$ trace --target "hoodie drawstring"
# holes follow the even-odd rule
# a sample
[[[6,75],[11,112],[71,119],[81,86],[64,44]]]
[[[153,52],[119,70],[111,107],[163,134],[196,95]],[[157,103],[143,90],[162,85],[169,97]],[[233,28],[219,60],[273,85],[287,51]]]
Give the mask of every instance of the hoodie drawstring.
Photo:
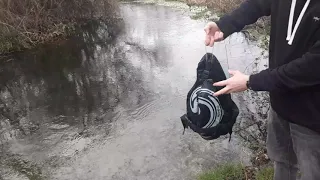
[[[297,0],[292,0],[290,12],[289,19],[288,27],[287,32],[287,36],[286,40],[287,40],[289,45],[291,45],[294,39],[295,34],[301,21],[304,14],[308,6],[309,6],[310,0],[307,0],[307,1],[304,6],[300,14],[294,27],[293,31],[292,32],[292,27],[294,14],[296,3]]]

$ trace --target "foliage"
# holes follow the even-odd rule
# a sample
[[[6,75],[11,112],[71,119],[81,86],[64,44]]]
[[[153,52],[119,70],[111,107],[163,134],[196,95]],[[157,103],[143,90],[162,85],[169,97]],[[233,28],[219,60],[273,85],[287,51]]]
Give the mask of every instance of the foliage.
[[[55,40],[58,37],[64,36],[71,32],[76,24],[82,23],[94,19],[100,19],[104,20],[110,17],[116,12],[116,0],[1,0],[0,5],[0,53],[15,51],[27,48],[30,48],[37,44]]]

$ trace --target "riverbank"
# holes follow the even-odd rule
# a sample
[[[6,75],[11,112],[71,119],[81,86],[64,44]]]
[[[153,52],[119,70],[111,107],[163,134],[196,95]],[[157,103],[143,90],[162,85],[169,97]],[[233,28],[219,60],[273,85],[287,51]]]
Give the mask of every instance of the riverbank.
[[[104,22],[109,25],[115,18],[117,21],[118,4],[120,0],[113,0],[109,1],[103,0],[97,0],[91,1],[85,0],[80,2],[72,1],[59,1],[42,2],[34,1],[31,3],[26,3],[29,1],[21,1],[23,2],[5,0],[0,3],[0,55],[30,49],[43,44],[50,43],[54,43],[67,38],[74,34],[76,28],[90,21],[96,20]],[[237,6],[242,0],[229,0],[216,2],[218,0],[143,0],[144,3],[153,3],[172,6],[189,10],[193,19],[205,18],[206,19],[216,19],[221,15],[229,12]],[[268,33],[270,24],[268,18],[263,18],[253,25],[247,27],[242,31],[250,40],[259,41],[262,48],[266,48],[268,43]],[[70,12],[68,11],[74,9]]]
[[[191,7],[192,6],[196,6],[205,7],[211,12],[217,15],[216,19],[227,13],[229,13],[239,6],[244,0],[223,0],[225,1],[217,0],[177,0],[179,1],[183,1]],[[269,39],[270,23],[270,18],[268,17],[262,17],[255,23],[244,28],[242,31],[246,36],[246,37],[252,41],[259,41],[259,44],[261,48],[266,49],[268,48]],[[215,18],[210,18],[214,20]]]
[[[117,15],[118,7],[118,0],[98,0],[88,1],[90,0],[74,1],[57,0],[45,1],[35,0],[31,2],[28,0],[5,0],[0,2],[0,54],[5,54],[30,49],[42,44],[53,43],[71,36],[76,31],[77,27],[85,24],[89,21],[101,21],[110,24]]]

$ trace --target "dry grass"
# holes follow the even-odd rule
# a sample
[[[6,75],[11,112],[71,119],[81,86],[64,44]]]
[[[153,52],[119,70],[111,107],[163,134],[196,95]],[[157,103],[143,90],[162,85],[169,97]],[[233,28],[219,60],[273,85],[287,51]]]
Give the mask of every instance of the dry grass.
[[[187,4],[191,6],[194,5],[206,6],[214,11],[215,11],[215,13],[223,14],[228,13],[230,12],[241,4],[241,3],[246,0],[181,0],[183,1],[187,3]]]
[[[108,17],[116,11],[116,0],[0,0],[0,52],[7,52],[31,47],[37,44],[49,41],[59,36],[64,35],[73,24],[80,23],[89,20]]]
[[[209,8],[211,8],[218,13],[229,13],[236,8],[243,2],[246,0],[206,0],[208,1],[207,4]]]

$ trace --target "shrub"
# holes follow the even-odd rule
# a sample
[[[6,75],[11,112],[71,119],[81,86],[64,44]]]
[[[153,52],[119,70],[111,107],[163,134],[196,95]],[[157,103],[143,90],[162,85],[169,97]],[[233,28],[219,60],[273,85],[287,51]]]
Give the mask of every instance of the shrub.
[[[39,43],[43,43],[54,39],[60,36],[65,35],[72,29],[73,25],[85,22],[88,20],[97,19],[105,19],[116,12],[116,0],[1,0],[0,5],[0,52],[5,52],[27,48],[29,48]]]

